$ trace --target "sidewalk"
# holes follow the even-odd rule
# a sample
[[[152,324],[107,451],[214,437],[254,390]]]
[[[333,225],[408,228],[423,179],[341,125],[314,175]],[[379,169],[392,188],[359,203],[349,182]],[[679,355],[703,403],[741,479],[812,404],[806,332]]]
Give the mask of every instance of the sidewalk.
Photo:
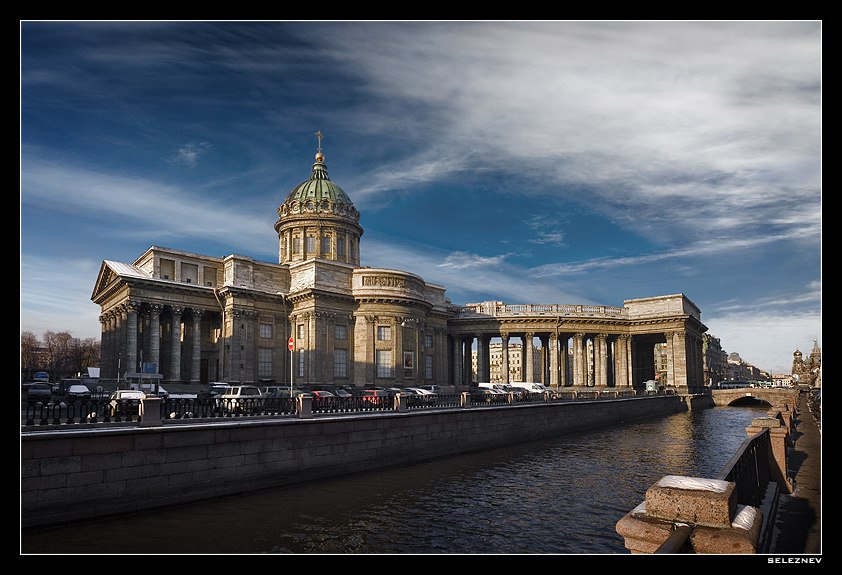
[[[788,469],[795,486],[794,494],[781,495],[776,523],[776,534],[772,543],[772,554],[821,554],[821,431],[808,407],[808,396],[801,393],[795,418],[796,426],[793,435],[796,444],[788,450]]]

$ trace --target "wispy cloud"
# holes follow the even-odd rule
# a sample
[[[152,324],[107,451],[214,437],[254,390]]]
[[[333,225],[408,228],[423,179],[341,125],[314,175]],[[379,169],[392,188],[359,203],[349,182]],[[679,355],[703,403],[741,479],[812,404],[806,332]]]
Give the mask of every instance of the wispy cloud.
[[[695,258],[720,254],[726,254],[734,251],[787,240],[810,239],[817,239],[821,231],[809,228],[792,229],[782,234],[766,236],[758,236],[743,238],[735,237],[713,238],[689,244],[677,249],[653,253],[613,258],[606,257],[571,263],[561,263],[545,264],[531,269],[529,273],[533,277],[546,277],[569,274],[581,274],[592,270],[632,266],[679,258]]]
[[[565,233],[561,230],[556,229],[558,223],[555,219],[545,216],[538,215],[531,218],[526,222],[529,227],[535,231],[536,237],[529,239],[529,243],[550,245],[557,247],[567,247],[565,240]]]
[[[267,252],[267,235],[271,233],[274,208],[267,204],[261,214],[250,211],[249,206],[240,204],[237,210],[231,210],[228,202],[196,194],[173,185],[142,178],[125,177],[64,163],[29,149],[23,164],[21,182],[21,204],[23,212],[36,209],[68,214],[75,218],[81,214],[125,223],[121,226],[103,229],[103,233],[117,233],[121,239],[133,237],[147,241],[165,242],[177,239],[212,239],[261,254]]]
[[[446,256],[444,260],[438,265],[439,267],[457,270],[462,269],[474,268],[490,266],[497,266],[503,263],[506,257],[505,255],[491,256],[480,256],[476,254],[471,254],[463,252],[455,252]]]
[[[196,167],[200,157],[211,145],[207,142],[203,141],[193,143],[189,143],[179,148],[177,151],[173,161],[187,165],[191,169]]]

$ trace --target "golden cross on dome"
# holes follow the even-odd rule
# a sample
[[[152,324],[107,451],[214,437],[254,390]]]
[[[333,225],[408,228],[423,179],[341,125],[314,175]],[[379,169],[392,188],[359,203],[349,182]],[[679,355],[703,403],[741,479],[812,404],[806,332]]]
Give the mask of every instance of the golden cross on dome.
[[[323,136],[320,130],[319,130],[314,134],[317,136],[318,140],[318,152],[321,152],[321,140]]]

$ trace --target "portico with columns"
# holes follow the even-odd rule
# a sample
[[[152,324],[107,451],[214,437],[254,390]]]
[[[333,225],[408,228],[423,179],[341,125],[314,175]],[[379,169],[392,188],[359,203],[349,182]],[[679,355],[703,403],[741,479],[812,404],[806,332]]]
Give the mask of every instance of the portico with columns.
[[[510,383],[509,348],[512,341],[519,338],[523,347],[523,377],[525,381],[540,383],[552,388],[575,387],[614,388],[643,387],[645,380],[654,379],[654,345],[666,342],[669,355],[669,367],[666,385],[682,390],[703,386],[702,335],[706,330],[697,307],[682,294],[625,301],[624,307],[529,304],[504,305],[501,301],[463,305],[448,323],[454,345],[454,354],[467,354],[470,349],[476,349],[476,374],[465,373],[465,366],[472,365],[459,357],[453,361],[454,385],[470,385],[489,380],[488,364],[490,340],[499,339],[501,343],[501,383]],[[540,355],[532,353],[536,340],[540,342]]]

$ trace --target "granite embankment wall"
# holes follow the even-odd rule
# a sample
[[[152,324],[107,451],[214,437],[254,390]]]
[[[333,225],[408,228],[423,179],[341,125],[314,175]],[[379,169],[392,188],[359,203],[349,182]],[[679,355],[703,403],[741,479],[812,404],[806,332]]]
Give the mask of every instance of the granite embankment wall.
[[[559,435],[576,431],[684,411],[689,407],[678,395],[620,399],[374,413],[318,417],[311,419],[283,418],[189,422],[169,421],[158,427],[124,427],[28,432],[21,435],[21,524],[25,528],[138,511],[391,466],[400,465]]]

